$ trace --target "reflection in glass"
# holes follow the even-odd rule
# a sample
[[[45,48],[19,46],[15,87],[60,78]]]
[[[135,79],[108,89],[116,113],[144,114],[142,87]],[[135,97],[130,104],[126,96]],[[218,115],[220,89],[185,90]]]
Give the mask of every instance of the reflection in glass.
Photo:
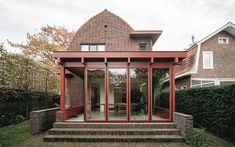
[[[146,68],[132,68],[134,69],[130,69],[131,87],[131,114],[130,119],[133,120],[148,120],[148,69]]]
[[[168,119],[170,118],[169,103],[170,96],[169,87],[169,69],[159,69],[153,68],[152,73],[152,120],[161,120]]]
[[[125,120],[127,119],[126,114],[126,78],[127,70],[125,69],[110,69],[108,70],[109,72],[109,120]]]
[[[88,120],[104,120],[105,118],[104,112],[105,108],[105,69],[88,69],[87,78],[88,76],[88,88],[87,86],[88,94]]]

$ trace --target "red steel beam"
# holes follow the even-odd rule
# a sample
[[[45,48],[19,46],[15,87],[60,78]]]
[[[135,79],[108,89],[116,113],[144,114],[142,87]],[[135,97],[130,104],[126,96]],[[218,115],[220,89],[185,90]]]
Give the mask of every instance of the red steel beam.
[[[185,58],[186,56],[186,51],[145,51],[143,52],[139,51],[121,52],[89,52],[71,51],[57,51],[53,53],[53,57],[58,58]]]

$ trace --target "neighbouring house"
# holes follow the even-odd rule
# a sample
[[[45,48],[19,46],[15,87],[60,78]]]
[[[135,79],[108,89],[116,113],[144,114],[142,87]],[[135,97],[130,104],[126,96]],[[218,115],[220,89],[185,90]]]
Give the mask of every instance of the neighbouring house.
[[[54,56],[60,66],[60,110],[56,114],[56,122],[54,128],[49,131],[49,135],[44,138],[45,141],[128,141],[141,142],[150,141],[173,141],[178,142],[183,140],[175,126],[172,122],[175,120],[181,123],[185,130],[192,127],[192,117],[175,113],[175,96],[174,65],[182,60],[186,57],[186,51],[153,51],[152,47],[158,39],[162,32],[161,30],[135,30],[126,22],[121,18],[105,9],[105,10],[94,16],[82,25],[75,35],[67,51],[58,51],[54,52]],[[165,79],[171,79],[167,88],[163,87]],[[191,131],[185,131],[186,134]]]
[[[187,57],[176,66],[175,69],[176,74],[175,77],[176,89],[184,89],[198,87],[204,87],[216,85],[223,85],[235,83],[235,24],[229,22],[206,37],[192,45],[187,51]]]

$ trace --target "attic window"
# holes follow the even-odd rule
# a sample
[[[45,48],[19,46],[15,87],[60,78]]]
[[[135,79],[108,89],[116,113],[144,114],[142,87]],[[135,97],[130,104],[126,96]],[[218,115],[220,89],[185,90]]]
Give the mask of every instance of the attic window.
[[[139,49],[142,51],[146,50],[147,43],[139,43]]]
[[[103,44],[82,44],[81,47],[81,51],[105,51],[105,45]]]
[[[227,37],[218,37],[218,43],[221,44],[229,44],[229,38]]]

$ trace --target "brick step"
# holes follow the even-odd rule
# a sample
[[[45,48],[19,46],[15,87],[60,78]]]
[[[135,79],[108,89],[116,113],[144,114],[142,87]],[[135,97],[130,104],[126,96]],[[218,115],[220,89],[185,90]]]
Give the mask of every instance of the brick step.
[[[180,135],[180,131],[179,130],[174,128],[166,129],[157,129],[153,128],[141,129],[130,129],[110,128],[53,128],[49,130],[48,134],[51,135]]]
[[[178,142],[184,142],[185,139],[182,136],[178,135],[133,135],[135,136],[127,135],[46,135],[43,140],[47,142]]]
[[[58,123],[54,123],[53,127],[56,128],[130,128],[146,128],[144,129],[151,128],[175,128],[175,127],[174,123],[81,123],[63,122],[56,122]]]

